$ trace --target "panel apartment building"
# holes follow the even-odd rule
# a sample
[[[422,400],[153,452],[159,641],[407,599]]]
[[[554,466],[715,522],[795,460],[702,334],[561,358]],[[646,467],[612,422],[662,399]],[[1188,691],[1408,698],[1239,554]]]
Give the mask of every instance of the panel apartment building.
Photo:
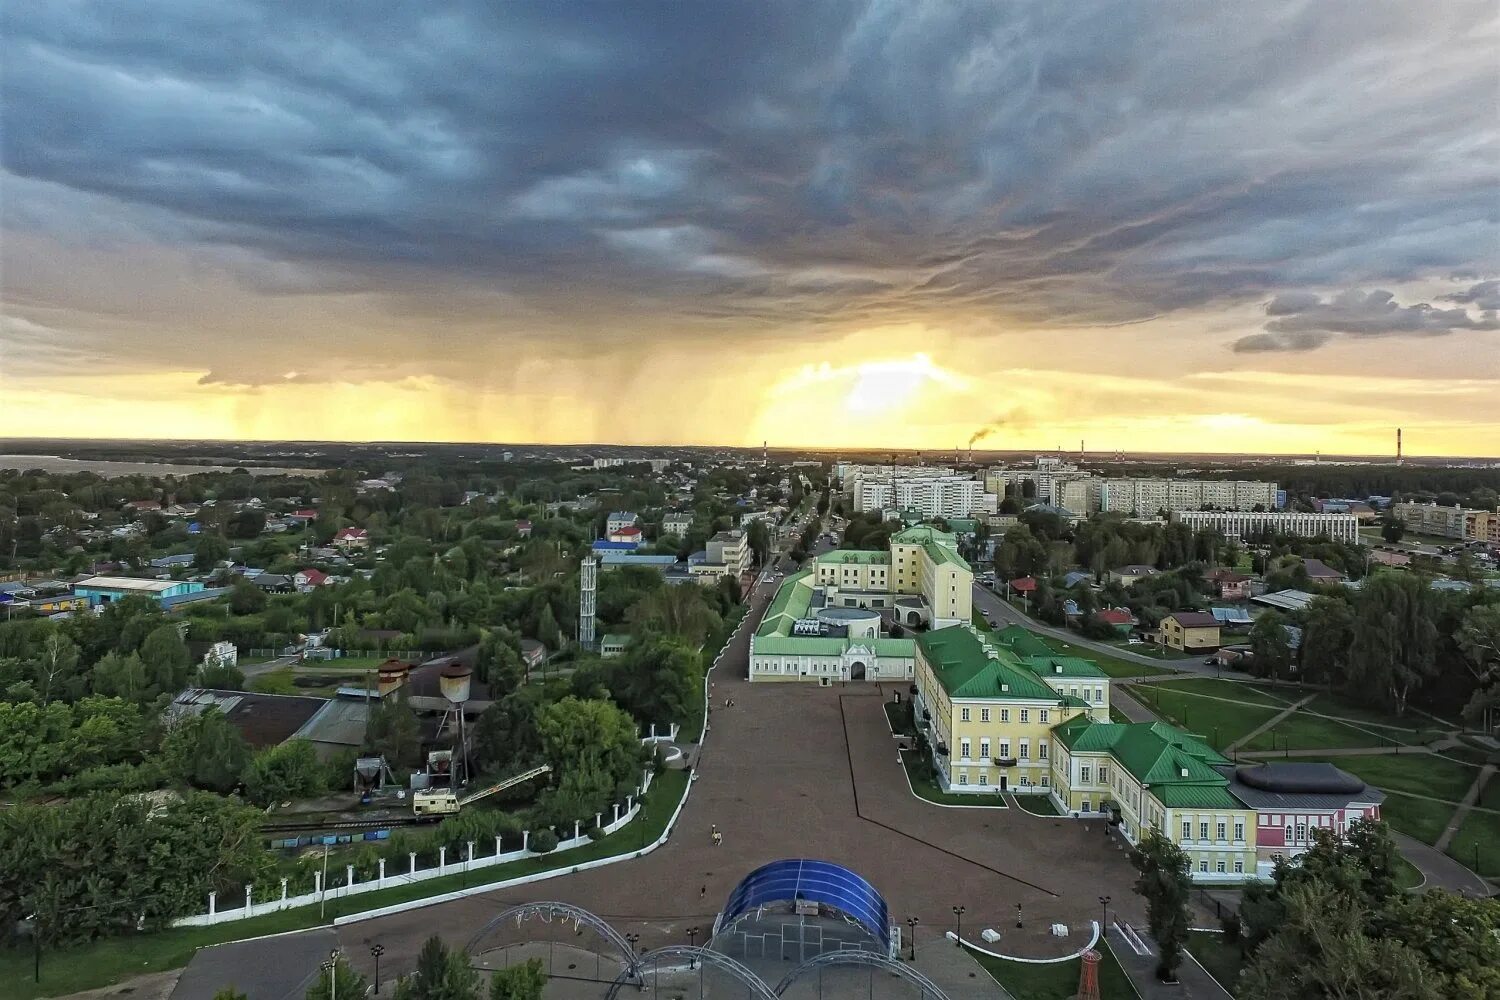
[[[1139,516],[1156,514],[1160,511],[1194,511],[1212,508],[1227,510],[1250,511],[1257,507],[1270,511],[1276,509],[1276,483],[1247,481],[1150,478],[1106,478],[1099,481],[1099,511],[1118,512]]]
[[[1441,506],[1435,503],[1404,502],[1391,505],[1391,514],[1410,531],[1459,540],[1481,541],[1500,545],[1500,514],[1477,509],[1467,509],[1460,506]]]
[[[970,477],[949,474],[873,473],[861,471],[845,479],[845,489],[854,509],[859,512],[881,511],[890,508],[916,511],[927,518],[965,518],[996,512],[997,498],[985,492],[983,483]]]
[[[1302,536],[1311,538],[1324,537],[1334,541],[1350,544],[1358,544],[1358,518],[1355,514],[1290,512],[1212,511],[1171,511],[1171,518],[1196,530],[1217,529],[1227,537],[1253,537],[1267,533]]]

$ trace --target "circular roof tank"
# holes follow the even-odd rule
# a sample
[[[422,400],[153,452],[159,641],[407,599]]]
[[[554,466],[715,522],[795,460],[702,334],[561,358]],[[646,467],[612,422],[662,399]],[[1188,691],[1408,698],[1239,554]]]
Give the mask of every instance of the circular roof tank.
[[[442,668],[439,679],[441,693],[452,704],[462,704],[470,700],[472,669],[460,663],[452,663]]]
[[[873,638],[879,636],[880,614],[875,610],[853,607],[829,607],[816,610],[815,615],[818,620],[829,625],[846,627],[849,638]]]

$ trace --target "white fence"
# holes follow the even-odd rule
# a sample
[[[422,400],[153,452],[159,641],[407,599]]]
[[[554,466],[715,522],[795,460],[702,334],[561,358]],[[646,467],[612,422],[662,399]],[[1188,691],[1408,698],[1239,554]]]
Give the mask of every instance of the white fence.
[[[220,910],[216,893],[209,893],[207,912],[174,920],[173,927],[203,926],[251,918],[283,910],[492,867],[531,857],[546,856],[528,849],[529,833],[523,833],[523,844],[520,850],[501,852],[501,839],[496,836],[493,854],[475,856],[476,842],[466,842],[465,856],[448,860],[446,847],[440,848],[438,865],[419,869],[415,853],[407,854],[407,872],[387,874],[387,859],[379,859],[377,877],[363,882],[356,882],[353,865],[346,865],[343,884],[324,887],[321,872],[314,872],[315,887],[312,892],[291,896],[287,895],[287,879],[281,879],[281,897],[267,901],[254,902],[251,886],[246,887],[244,904]],[[641,798],[650,787],[654,775],[647,771],[640,788],[622,804],[613,805],[613,819],[604,823],[602,813],[595,815],[593,822],[607,834],[618,831],[641,811]],[[573,836],[560,841],[552,854],[572,850],[592,842],[582,820],[576,821]]]

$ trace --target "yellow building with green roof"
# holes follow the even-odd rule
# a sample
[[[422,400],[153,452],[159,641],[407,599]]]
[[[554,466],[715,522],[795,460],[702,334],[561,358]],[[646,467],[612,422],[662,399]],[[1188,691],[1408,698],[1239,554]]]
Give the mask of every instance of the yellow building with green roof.
[[[1054,780],[1051,763],[1052,728],[1076,717],[1108,719],[1109,678],[1089,661],[1055,654],[1049,649],[1016,651],[1012,645],[980,634],[972,625],[958,625],[925,633],[916,640],[916,722],[926,737],[940,783],[951,792],[985,794],[1004,792],[1047,794]]]

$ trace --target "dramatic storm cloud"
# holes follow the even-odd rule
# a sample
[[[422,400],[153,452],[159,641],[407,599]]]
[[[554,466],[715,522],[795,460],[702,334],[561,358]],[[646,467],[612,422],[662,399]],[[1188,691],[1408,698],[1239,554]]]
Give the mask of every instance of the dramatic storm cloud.
[[[3,17],[3,294],[0,385],[50,420],[87,400],[131,412],[146,384],[164,407],[151,430],[201,418],[217,433],[285,433],[278,409],[323,384],[332,395],[410,408],[382,430],[405,437],[553,435],[738,441],[779,428],[744,417],[784,398],[758,389],[808,364],[894,363],[924,351],[944,370],[1089,372],[1147,375],[1164,356],[1194,372],[1239,371],[1250,357],[1319,359],[1329,375],[1499,378],[1497,352],[1500,29],[1490,0],[1409,5],[1342,2],[997,4],[954,0],[795,3],[461,3],[393,5],[237,0],[9,4]],[[1014,386],[970,381],[969,396],[949,387],[890,426],[967,439]],[[1342,355],[1340,345],[1439,335],[1469,362],[1414,371],[1388,354]],[[861,443],[827,415],[800,440]],[[1218,412],[1207,399],[1180,404],[1181,432]],[[1035,400],[1025,427],[1047,428],[1048,400]],[[736,412],[715,380],[739,374]],[[82,375],[128,383],[68,385]]]

